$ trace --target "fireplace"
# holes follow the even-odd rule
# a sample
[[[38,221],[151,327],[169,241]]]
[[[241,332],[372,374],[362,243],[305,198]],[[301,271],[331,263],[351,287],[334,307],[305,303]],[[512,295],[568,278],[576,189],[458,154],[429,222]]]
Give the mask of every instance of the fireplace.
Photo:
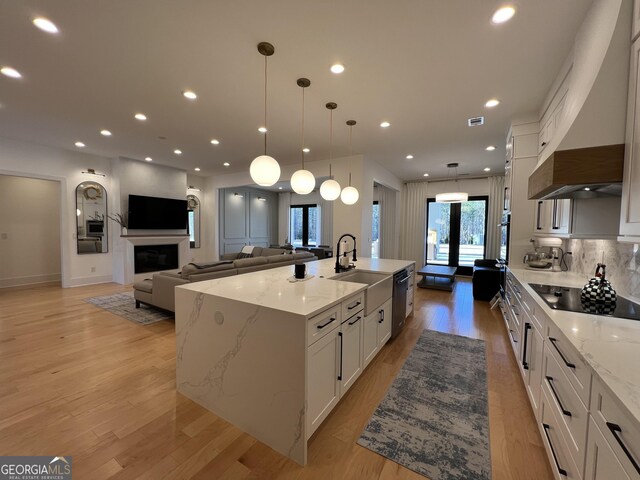
[[[134,245],[134,273],[136,274],[161,271],[164,270],[177,269],[179,266],[179,251],[178,244],[161,244],[157,245]]]

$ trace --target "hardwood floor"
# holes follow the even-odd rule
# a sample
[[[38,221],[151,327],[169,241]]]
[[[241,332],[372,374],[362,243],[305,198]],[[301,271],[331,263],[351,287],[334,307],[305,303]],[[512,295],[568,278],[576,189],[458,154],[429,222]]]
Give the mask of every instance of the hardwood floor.
[[[311,439],[308,465],[303,468],[179,394],[175,390],[175,339],[173,322],[162,322],[148,326],[139,326],[85,302],[85,298],[130,290],[126,287],[111,284],[65,289],[54,286],[0,289],[0,455],[72,455],[74,479],[342,479],[420,479],[424,478],[354,443],[424,328],[479,338],[486,340],[490,413],[492,480],[515,479],[547,480],[553,479],[499,311],[490,312],[486,302],[473,302],[470,281],[459,280],[453,293],[418,289],[415,298],[416,311],[399,337],[389,342]]]

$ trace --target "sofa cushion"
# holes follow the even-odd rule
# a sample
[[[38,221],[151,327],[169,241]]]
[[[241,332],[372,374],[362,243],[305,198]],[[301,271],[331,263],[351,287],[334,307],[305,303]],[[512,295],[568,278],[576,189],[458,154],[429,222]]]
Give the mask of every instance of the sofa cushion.
[[[266,257],[268,261],[270,264],[274,263],[293,262],[294,259],[292,254],[275,254],[277,255],[273,255]]]
[[[252,254],[255,247],[251,245],[245,245],[240,252],[240,254]],[[243,258],[247,258],[245,257],[240,257]]]
[[[293,259],[297,261],[300,260],[304,260],[309,258],[314,257],[314,254],[308,251],[303,251],[301,252],[297,252],[293,255]]]
[[[267,264],[267,258],[263,257],[252,257],[250,258],[238,259],[234,261],[234,267],[239,269],[241,268],[252,267]]]
[[[230,260],[222,260],[224,261],[201,263],[189,263],[183,267],[181,273],[183,277],[193,274],[198,274],[202,273],[220,271],[234,268],[234,261]]]
[[[276,248],[263,248],[262,251],[261,255],[267,257],[275,255],[281,255],[288,251],[284,249]]]
[[[134,283],[133,287],[135,291],[140,291],[148,293],[152,293],[152,290],[153,284],[151,279],[146,279],[139,282]]]
[[[241,259],[254,257],[252,253],[239,252],[236,258],[237,259]]]

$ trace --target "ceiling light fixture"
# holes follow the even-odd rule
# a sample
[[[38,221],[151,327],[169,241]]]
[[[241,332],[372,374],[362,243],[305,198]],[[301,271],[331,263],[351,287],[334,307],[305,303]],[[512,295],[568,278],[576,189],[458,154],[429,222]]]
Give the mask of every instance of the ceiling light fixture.
[[[77,141],[76,143],[75,141],[75,146],[78,148],[85,148],[86,146],[83,142]]]
[[[219,143],[219,140],[215,139],[213,139],[209,142],[214,145],[219,145],[220,141]]]
[[[151,162],[154,160],[150,157],[145,157],[145,161],[150,162]]]
[[[305,195],[313,191],[316,182],[313,173],[305,169],[304,164],[304,138],[305,90],[311,84],[309,79],[305,78],[300,78],[297,80],[297,84],[302,90],[302,110],[301,133],[301,162],[302,168],[293,173],[290,181],[292,189],[298,194]]]
[[[380,124],[380,127],[384,128],[388,128],[390,125],[390,123],[386,121],[385,121]]]
[[[436,202],[441,203],[460,203],[464,202],[468,200],[468,193],[457,191],[459,192],[451,192],[436,194]],[[458,163],[448,163],[447,167],[449,171],[454,170],[454,177],[455,185],[458,186],[458,176],[457,171]]]
[[[230,166],[230,163],[229,162],[225,162],[224,161],[223,166],[228,167]]]
[[[498,8],[494,13],[491,20],[493,24],[501,24],[506,22],[510,20],[514,16],[515,12],[515,7],[511,6],[512,5],[509,5]]]
[[[257,47],[260,54],[264,56],[264,123],[260,130],[264,127],[264,154],[257,157],[253,160],[250,166],[250,173],[251,177],[255,183],[261,186],[272,186],[279,180],[281,171],[279,163],[272,157],[267,155],[267,82],[268,78],[267,73],[267,58],[274,54],[275,50],[272,44],[265,42],[260,42]]]
[[[244,196],[244,195],[240,193],[234,192],[234,196],[239,198],[243,198]]]
[[[267,133],[267,128],[262,126],[258,128],[258,131],[261,133]]]
[[[407,160],[411,160],[415,157],[414,156],[410,154],[406,156],[406,157]]]
[[[494,98],[489,100],[485,103],[485,107],[490,108],[496,107],[496,106],[500,104],[500,100]]]
[[[331,72],[335,74],[340,74],[344,72],[345,68],[342,64],[335,64],[330,67]]]
[[[486,172],[488,172],[492,169],[488,167],[484,168],[485,173]]]
[[[182,95],[186,98],[190,100],[194,100],[198,98],[197,97],[196,93],[190,90],[186,90],[182,92]]]
[[[282,190],[284,188],[282,187],[278,187],[278,190]]]
[[[12,78],[22,78],[22,75],[17,70],[13,68],[8,66],[3,66],[5,67],[0,68],[0,73],[1,73],[6,76]]]
[[[310,149],[308,148],[303,148],[302,152],[303,151],[305,153],[309,153],[310,151]]]
[[[423,176],[425,177],[429,177],[429,173],[424,173]]]
[[[86,171],[82,171],[82,174],[88,174],[105,177],[107,176],[105,174],[96,172],[95,169],[91,168],[87,168],[87,170]]]
[[[496,146],[492,145],[485,147],[486,152],[487,151],[492,151],[496,150]]]
[[[358,201],[359,197],[359,193],[357,189],[351,185],[351,179],[352,175],[351,171],[352,143],[352,130],[354,125],[356,125],[356,120],[349,120],[345,123],[349,126],[349,150],[350,154],[349,163],[349,182],[348,186],[343,189],[340,196],[343,203],[347,205],[353,205]]]
[[[43,17],[38,17],[33,19],[32,23],[38,28],[43,31],[54,34],[58,33],[59,31],[57,27],[54,23],[47,19]]]
[[[202,170],[198,167],[196,167],[195,166],[194,171],[198,172]]]
[[[172,152],[177,155],[182,155],[183,152],[179,149],[176,149]]]
[[[187,189],[190,190],[199,192],[200,190],[201,192],[201,189],[196,187],[192,185],[189,185]]]
[[[263,197],[258,196],[257,199],[258,201],[265,202],[267,201],[267,199]]]
[[[104,129],[100,131],[100,134],[104,136],[110,136],[113,134],[108,130]]]
[[[325,105],[330,112],[330,135],[329,158],[329,179],[324,181],[321,185],[320,190],[320,194],[322,198],[328,201],[335,201],[340,195],[341,191],[341,187],[337,181],[333,178],[331,169],[332,167],[332,146],[333,130],[332,126],[333,112],[337,107],[337,103],[330,102]]]
[[[135,119],[136,119],[140,121],[146,121],[147,119],[146,115],[142,113],[137,113],[134,115]]]

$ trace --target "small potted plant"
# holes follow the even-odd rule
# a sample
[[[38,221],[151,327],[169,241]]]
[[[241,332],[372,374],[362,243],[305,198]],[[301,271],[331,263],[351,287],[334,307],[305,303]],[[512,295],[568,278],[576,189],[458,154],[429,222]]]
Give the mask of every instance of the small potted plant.
[[[107,215],[108,218],[121,226],[121,235],[127,235],[127,231],[128,219],[126,214],[117,213],[113,215]]]

